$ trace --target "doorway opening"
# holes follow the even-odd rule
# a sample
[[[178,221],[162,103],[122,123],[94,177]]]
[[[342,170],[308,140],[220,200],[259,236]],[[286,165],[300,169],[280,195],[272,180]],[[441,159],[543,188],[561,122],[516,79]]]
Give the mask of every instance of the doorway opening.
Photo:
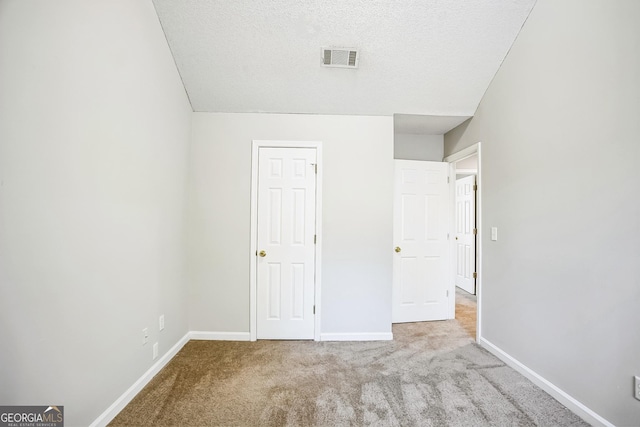
[[[481,206],[481,144],[477,143],[472,146],[446,157],[444,161],[450,164],[450,176],[454,178],[451,184],[451,203],[452,233],[452,279],[455,283],[455,317],[466,331],[478,342],[481,336],[481,251],[482,247]]]

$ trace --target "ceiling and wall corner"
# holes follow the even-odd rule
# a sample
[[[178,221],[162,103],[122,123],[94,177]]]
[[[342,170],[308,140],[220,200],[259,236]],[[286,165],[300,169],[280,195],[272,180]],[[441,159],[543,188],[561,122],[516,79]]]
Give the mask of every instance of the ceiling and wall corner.
[[[468,117],[473,115],[482,96],[506,55],[536,0],[477,0],[461,2],[432,0],[365,1],[361,0],[298,1],[282,0],[198,0],[186,2],[154,0],[155,6],[195,112],[246,112],[360,115],[391,115],[395,113],[415,115]],[[322,67],[321,47],[346,47],[359,49],[358,69],[343,69]]]
[[[437,161],[443,161],[444,143],[444,134],[450,130],[456,127],[469,118],[469,116],[442,116],[407,114],[393,114],[394,134],[394,159]]]

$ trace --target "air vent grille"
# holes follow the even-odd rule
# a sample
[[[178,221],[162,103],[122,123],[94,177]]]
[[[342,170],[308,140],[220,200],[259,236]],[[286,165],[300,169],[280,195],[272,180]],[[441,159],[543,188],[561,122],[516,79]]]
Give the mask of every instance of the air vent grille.
[[[322,65],[326,67],[351,68],[358,68],[359,55],[357,50],[353,48],[322,48]]]

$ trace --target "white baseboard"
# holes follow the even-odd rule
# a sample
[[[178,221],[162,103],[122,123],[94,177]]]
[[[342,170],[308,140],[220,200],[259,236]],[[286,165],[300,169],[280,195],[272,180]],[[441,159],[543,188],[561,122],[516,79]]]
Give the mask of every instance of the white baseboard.
[[[189,334],[189,338],[193,340],[209,340],[232,341],[250,341],[250,332],[225,332],[203,331],[191,331]]]
[[[115,418],[115,417],[149,382],[182,348],[189,340],[189,331],[183,338],[182,338],[141,376],[137,381],[91,424],[90,427],[104,427]]]
[[[382,332],[378,333],[320,333],[320,341],[384,341],[393,340],[393,336],[392,332]]]
[[[480,338],[479,344],[503,361],[508,365],[523,375],[534,383],[587,422],[595,426],[614,427],[614,425],[587,407],[552,383],[541,376],[484,338]]]

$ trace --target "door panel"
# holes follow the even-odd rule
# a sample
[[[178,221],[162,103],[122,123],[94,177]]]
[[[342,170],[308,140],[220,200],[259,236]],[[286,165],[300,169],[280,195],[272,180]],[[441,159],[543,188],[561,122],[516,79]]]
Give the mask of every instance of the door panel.
[[[258,255],[257,260],[257,339],[313,339],[314,333],[315,244],[314,243],[316,198],[316,177],[315,172],[316,150],[312,148],[270,148],[260,147],[258,154],[258,190],[257,213],[258,217],[257,238]]]
[[[475,252],[476,246],[474,229],[475,231],[475,176],[470,176],[456,180],[456,193],[456,219],[455,241],[456,249],[456,269],[455,282],[457,286],[469,293],[475,294],[475,279],[473,275],[475,271]]]
[[[448,163],[434,162],[395,160],[394,242],[397,249],[394,255],[394,261],[392,309],[392,321],[396,323],[447,319],[449,304],[447,273],[449,269],[449,249],[447,236],[449,223],[449,208]]]

